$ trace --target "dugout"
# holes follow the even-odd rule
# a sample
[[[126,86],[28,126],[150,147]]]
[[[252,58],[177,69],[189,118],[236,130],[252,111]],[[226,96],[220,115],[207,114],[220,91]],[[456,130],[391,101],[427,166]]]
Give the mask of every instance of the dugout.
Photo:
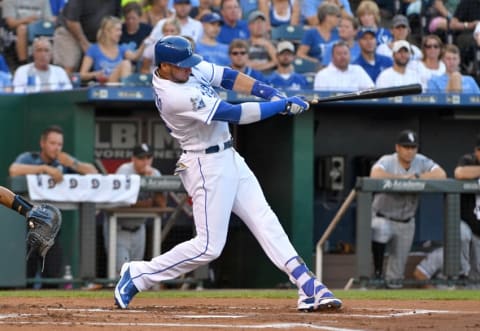
[[[392,152],[397,133],[406,127],[418,130],[421,145],[420,150],[442,165],[450,177],[460,155],[471,151],[478,128],[480,97],[467,95],[422,95],[418,96],[356,102],[346,102],[324,105],[318,110],[295,117],[278,116],[262,122],[232,128],[237,147],[256,174],[273,209],[277,213],[296,248],[313,270],[314,246],[344,199],[354,185],[356,176],[366,175],[373,160],[380,155]],[[154,106],[150,88],[93,87],[94,88],[63,92],[0,96],[0,124],[4,137],[4,156],[0,162],[0,184],[7,185],[8,166],[19,153],[25,150],[38,150],[39,134],[47,125],[60,124],[66,132],[64,149],[79,158],[91,162],[98,160],[107,171],[112,171],[124,160],[129,158],[128,150],[139,141],[147,141],[155,148],[155,164],[165,174],[172,174],[175,160],[180,150],[165,132]],[[273,287],[286,284],[289,280],[272,265],[243,224],[232,217],[227,245],[221,257],[210,266],[216,276],[215,285],[223,287]],[[4,208],[0,210],[0,253],[5,261],[14,261],[0,273],[0,287],[21,287],[25,285],[24,245],[24,225],[16,214]],[[438,208],[440,195],[424,195],[420,204],[415,242],[442,239],[442,210]],[[64,253],[64,260],[72,261],[74,274],[78,271],[80,248],[78,212],[73,211],[66,214],[60,240],[69,248]],[[328,241],[332,251],[342,243],[355,243],[355,205],[352,205]],[[223,96],[232,102],[252,100],[245,96],[226,92]],[[189,226],[187,219],[180,225]],[[327,274],[330,269],[325,265],[324,269]]]

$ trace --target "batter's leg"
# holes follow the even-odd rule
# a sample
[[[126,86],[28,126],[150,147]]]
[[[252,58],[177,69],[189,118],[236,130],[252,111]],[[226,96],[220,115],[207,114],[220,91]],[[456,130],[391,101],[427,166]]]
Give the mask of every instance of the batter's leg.
[[[188,170],[181,174],[183,184],[193,201],[193,216],[195,224],[196,234],[195,238],[177,245],[169,251],[149,261],[134,261],[124,265],[121,278],[115,289],[115,297],[117,305],[125,309],[136,292],[148,289],[157,283],[169,279],[173,279],[213,260],[219,256],[225,244],[226,240],[231,209],[237,185],[236,169],[219,155],[215,157],[200,157],[192,159],[183,159],[183,163],[188,165]],[[130,288],[134,295],[122,295],[121,291],[124,286],[126,294]],[[222,156],[226,157],[230,151],[224,151]],[[223,160],[227,163],[222,165]]]
[[[237,193],[233,207],[233,212],[238,215],[250,230],[258,241],[269,258],[280,270],[286,272],[292,282],[296,284],[299,289],[299,294],[298,309],[310,311],[314,310],[337,309],[341,308],[342,302],[333,295],[327,288],[317,280],[297,253],[276,216],[271,209],[266,200],[257,179],[243,161],[240,157],[237,161],[237,166],[241,171],[241,178]]]

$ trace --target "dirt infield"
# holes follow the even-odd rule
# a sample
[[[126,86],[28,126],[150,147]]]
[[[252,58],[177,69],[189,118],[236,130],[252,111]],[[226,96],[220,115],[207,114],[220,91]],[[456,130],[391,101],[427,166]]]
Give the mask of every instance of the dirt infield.
[[[129,310],[114,309],[112,299],[62,298],[0,298],[0,331],[19,330],[53,331],[58,330],[172,330],[247,330],[253,329],[284,330],[327,330],[331,331],[370,330],[480,330],[480,301],[458,301],[346,300],[342,311],[333,313],[302,313],[295,310],[295,300],[289,299],[220,299],[216,298],[202,299],[197,298],[165,299],[135,298]]]

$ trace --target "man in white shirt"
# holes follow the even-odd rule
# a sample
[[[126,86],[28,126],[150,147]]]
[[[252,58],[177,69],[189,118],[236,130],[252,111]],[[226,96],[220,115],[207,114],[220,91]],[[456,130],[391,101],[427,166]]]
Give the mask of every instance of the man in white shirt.
[[[350,64],[350,49],[347,43],[343,41],[338,41],[332,48],[332,60],[327,67],[323,68],[316,74],[314,82],[314,90],[327,91],[339,91],[348,92],[368,89],[374,87],[374,83],[369,76],[361,66],[354,64]]]
[[[393,66],[382,71],[377,78],[376,83],[376,87],[384,87],[397,86],[420,83],[420,77],[415,71],[407,67],[411,56],[411,50],[410,43],[404,40],[396,40],[392,46],[393,56]]]
[[[46,37],[38,37],[33,43],[33,62],[18,67],[14,74],[13,81],[14,93],[20,93],[59,90],[67,90],[72,89],[72,85],[70,79],[65,71],[62,67],[50,64],[52,57],[52,45]]]

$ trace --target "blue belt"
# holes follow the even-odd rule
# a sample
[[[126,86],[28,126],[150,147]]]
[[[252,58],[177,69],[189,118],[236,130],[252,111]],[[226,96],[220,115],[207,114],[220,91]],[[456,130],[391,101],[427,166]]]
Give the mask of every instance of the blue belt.
[[[221,150],[219,145],[214,145],[209,147],[204,150],[198,151],[193,151],[183,150],[183,153],[189,153],[199,152],[203,153],[208,154],[216,153],[222,150],[226,150],[227,149],[233,147],[233,140],[229,140],[223,143],[223,149],[222,148]]]

